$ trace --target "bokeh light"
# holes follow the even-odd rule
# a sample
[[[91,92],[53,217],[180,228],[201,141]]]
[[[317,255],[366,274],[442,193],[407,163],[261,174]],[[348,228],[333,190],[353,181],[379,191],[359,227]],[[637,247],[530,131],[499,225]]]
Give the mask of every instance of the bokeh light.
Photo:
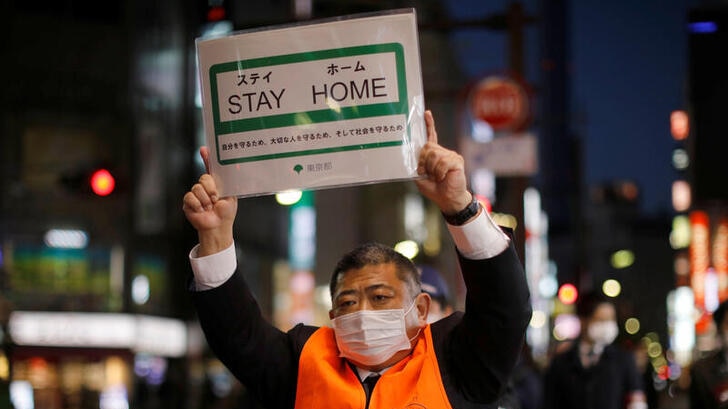
[[[661,357],[663,351],[662,346],[659,342],[651,342],[647,347],[647,352],[649,357],[655,359]]]
[[[630,266],[634,263],[635,258],[634,253],[630,250],[626,249],[622,249],[617,251],[612,254],[611,259],[611,264],[613,268],[618,269],[622,269],[626,268]]]
[[[395,250],[411,260],[416,257],[419,252],[419,245],[415,241],[409,240],[405,240],[395,244],[394,248]]]
[[[573,314],[560,314],[554,319],[553,338],[560,341],[577,338],[580,332],[580,327],[581,327],[579,318]]]
[[[547,320],[547,316],[545,312],[543,311],[538,310],[534,310],[532,314],[530,322],[530,326],[534,328],[541,328],[545,325]]]
[[[578,291],[574,285],[569,283],[565,283],[559,288],[558,295],[559,300],[564,304],[567,305],[573,304],[576,300],[578,296]]]
[[[602,289],[603,293],[609,297],[613,298],[618,296],[621,292],[621,285],[618,280],[613,279],[609,279],[604,281],[602,285]]]
[[[625,329],[625,330],[628,334],[633,335],[640,331],[640,322],[637,318],[631,317],[626,320],[624,325]]]
[[[289,191],[281,192],[275,195],[277,203],[285,206],[292,205],[298,202],[301,198],[304,193],[300,190],[293,190]]]

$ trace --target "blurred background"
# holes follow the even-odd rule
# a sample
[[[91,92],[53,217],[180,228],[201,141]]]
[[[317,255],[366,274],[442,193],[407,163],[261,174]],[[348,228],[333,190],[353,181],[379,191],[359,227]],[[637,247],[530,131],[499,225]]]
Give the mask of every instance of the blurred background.
[[[196,151],[204,142],[194,40],[251,28],[365,12],[414,7],[417,11],[425,103],[435,114],[441,143],[465,155],[471,187],[501,223],[515,227],[517,248],[526,268],[535,311],[526,338],[536,366],[545,365],[553,351],[579,333],[572,305],[582,292],[597,289],[614,298],[619,307],[622,343],[639,354],[654,407],[685,408],[686,371],[692,361],[715,347],[711,313],[728,295],[728,194],[723,99],[728,91],[728,3],[716,1],[660,0],[631,1],[321,0],[214,0],[174,1],[7,0],[0,7],[4,29],[0,126],[0,329],[0,407],[31,408],[254,408],[244,390],[209,352],[188,297],[189,253],[197,238],[181,212],[181,198],[203,171]],[[235,241],[246,275],[265,314],[284,330],[301,321],[321,325],[327,323],[329,274],[340,255],[363,241],[374,240],[396,246],[418,263],[436,267],[448,282],[453,303],[462,309],[465,294],[451,241],[438,211],[420,198],[411,181],[303,192],[292,200],[268,195],[240,201]]]

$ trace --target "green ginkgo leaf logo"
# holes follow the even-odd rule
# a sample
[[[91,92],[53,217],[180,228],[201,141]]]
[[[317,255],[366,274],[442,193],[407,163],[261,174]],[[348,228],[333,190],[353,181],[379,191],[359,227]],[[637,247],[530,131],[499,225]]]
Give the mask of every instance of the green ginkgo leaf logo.
[[[296,164],[293,169],[297,174],[301,174],[299,173],[303,170],[303,166],[300,164]]]

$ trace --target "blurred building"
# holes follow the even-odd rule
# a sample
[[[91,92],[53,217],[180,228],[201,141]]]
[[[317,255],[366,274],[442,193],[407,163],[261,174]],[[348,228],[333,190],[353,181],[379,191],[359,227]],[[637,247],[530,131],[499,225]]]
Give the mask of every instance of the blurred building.
[[[714,348],[715,329],[711,317],[718,303],[728,299],[728,190],[725,183],[726,170],[724,156],[728,148],[728,140],[725,136],[724,98],[728,89],[727,63],[716,56],[728,45],[728,7],[720,3],[692,8],[687,16],[688,56],[687,128],[683,133],[677,125],[672,127],[677,152],[688,151],[687,162],[679,168],[681,172],[673,191],[677,216],[689,221],[691,235],[688,245],[676,246],[676,260],[688,260],[689,274],[684,274],[680,285],[691,288],[698,319],[695,327],[696,339],[696,357],[700,356]],[[679,201],[680,186],[689,186],[687,200]]]
[[[320,1],[316,2],[140,1],[97,3],[79,0],[2,3],[0,11],[8,33],[2,49],[3,73],[9,80],[0,99],[1,158],[0,263],[3,350],[0,356],[1,399],[7,400],[12,389],[18,407],[87,408],[237,407],[245,404],[244,391],[209,354],[190,307],[186,286],[190,273],[186,255],[197,239],[181,213],[180,199],[202,171],[196,148],[204,143],[196,96],[195,39],[222,22],[231,30],[384,9],[415,7],[423,23],[444,14],[438,2]],[[403,220],[406,197],[413,189],[403,182],[386,185],[321,191],[314,194],[317,212],[338,216],[316,218],[318,251],[313,272],[317,285],[326,285],[333,262],[360,241],[376,239],[393,244],[407,237]],[[273,197],[248,198],[241,206],[242,218],[236,226],[237,251],[246,261],[244,269],[265,313],[274,317],[277,288],[286,293],[292,272],[288,262],[289,208],[278,205]],[[454,115],[451,99],[462,87],[442,32],[422,32],[423,75],[428,79],[428,106],[437,112],[442,129],[448,129]],[[104,168],[114,180],[110,192],[94,193],[90,175]],[[453,248],[439,247],[433,233],[435,249],[429,256],[436,260],[454,259]],[[443,144],[454,146],[456,135],[444,131],[440,137]],[[438,214],[429,209],[427,219],[440,223]],[[370,220],[392,220],[379,224]]]

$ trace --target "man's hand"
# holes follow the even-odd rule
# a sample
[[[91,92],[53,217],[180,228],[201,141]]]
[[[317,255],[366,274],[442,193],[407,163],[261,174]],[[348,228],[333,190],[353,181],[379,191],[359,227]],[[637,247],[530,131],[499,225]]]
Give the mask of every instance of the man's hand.
[[[465,174],[463,157],[455,151],[449,150],[438,144],[434,120],[431,112],[428,109],[425,113],[425,121],[427,130],[428,140],[421,150],[419,158],[417,171],[419,175],[425,175],[427,178],[414,180],[421,193],[436,204],[444,214],[453,215],[466,208],[472,199],[472,195],[467,189],[467,182]]]
[[[200,246],[198,250],[198,257],[214,254],[227,248],[233,243],[233,224],[237,211],[237,197],[220,198],[215,181],[209,173],[209,150],[205,147],[201,147],[200,153],[208,173],[203,174],[198,181],[183,198],[183,210],[187,219],[198,232]]]

